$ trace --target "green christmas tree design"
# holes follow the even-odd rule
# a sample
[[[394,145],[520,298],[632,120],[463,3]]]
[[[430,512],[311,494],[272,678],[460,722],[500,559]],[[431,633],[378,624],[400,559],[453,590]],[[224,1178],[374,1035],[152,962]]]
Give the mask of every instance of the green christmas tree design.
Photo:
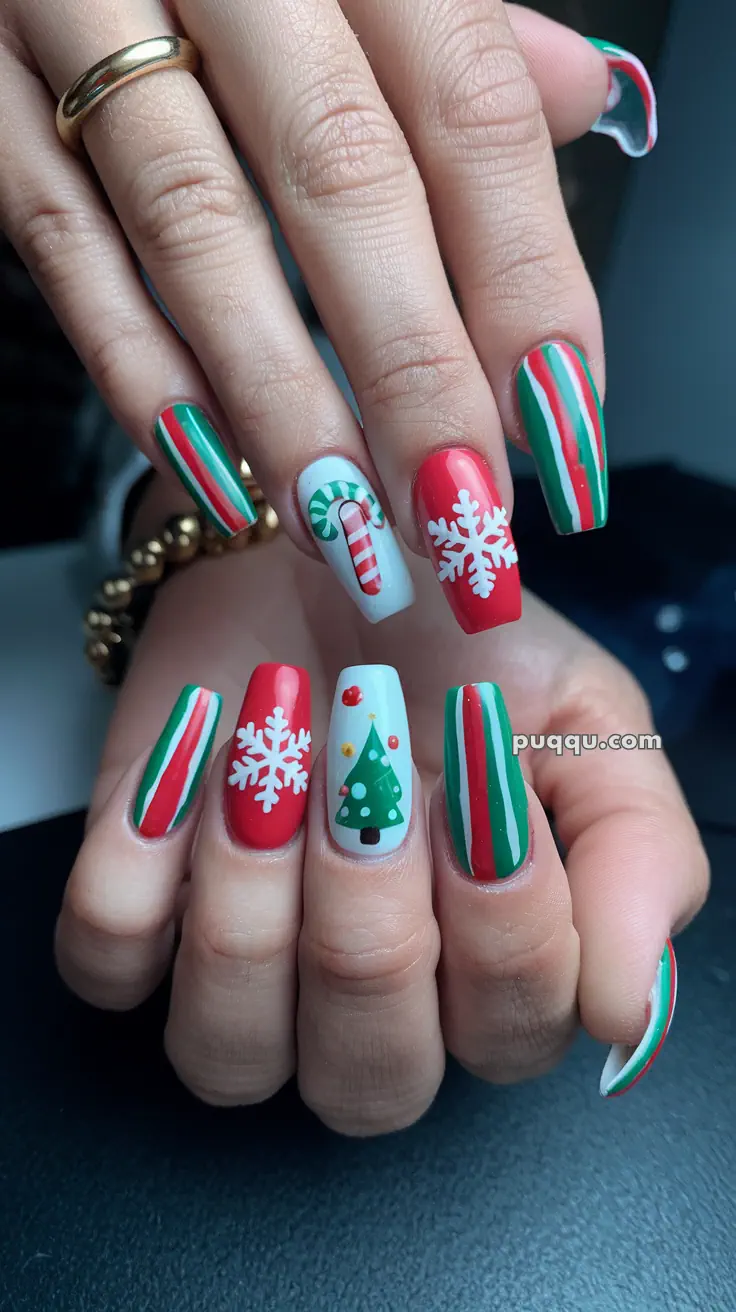
[[[402,796],[402,790],[374,724],[372,725],[358,760],[346,778],[340,807],[335,822],[347,828],[359,829],[361,844],[374,845],[379,843],[382,830],[404,822],[398,804]]]

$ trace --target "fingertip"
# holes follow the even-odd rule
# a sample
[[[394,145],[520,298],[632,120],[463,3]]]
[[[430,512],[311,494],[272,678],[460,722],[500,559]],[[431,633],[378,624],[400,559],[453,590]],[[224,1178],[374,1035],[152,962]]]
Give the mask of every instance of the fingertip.
[[[555,146],[564,145],[586,134],[605,109],[609,91],[609,72],[605,56],[583,36],[564,25],[522,6],[507,5],[508,15],[532,76],[538,87],[552,138]]]

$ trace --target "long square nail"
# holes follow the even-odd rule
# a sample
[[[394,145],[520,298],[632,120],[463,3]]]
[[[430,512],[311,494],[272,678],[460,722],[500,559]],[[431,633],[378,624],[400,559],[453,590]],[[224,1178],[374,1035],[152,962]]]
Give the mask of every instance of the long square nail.
[[[668,1034],[673,1018],[677,994],[677,966],[672,942],[668,939],[657,969],[657,973],[648,999],[648,1021],[645,1033],[640,1043],[634,1048],[620,1044],[613,1044],[603,1070],[600,1083],[600,1092],[603,1097],[616,1097],[628,1092],[648,1071],[658,1055]]]
[[[311,703],[309,674],[302,668],[275,663],[264,663],[256,667],[250,680],[230,749],[225,779],[225,810],[231,834],[241,843],[254,849],[277,849],[288,843],[301,827],[305,809],[311,765]]]
[[[560,534],[570,534],[601,527],[606,523],[608,509],[608,478],[604,418],[598,394],[585,358],[577,348],[563,341],[553,341],[536,348],[523,359],[517,374],[517,393],[525,434],[536,463],[541,484],[553,523]]]
[[[457,861],[466,874],[483,883],[508,878],[525,862],[529,848],[528,804],[525,785],[518,757],[513,753],[511,727],[500,688],[491,682],[454,687],[447,693],[445,713],[445,795],[450,832]]]
[[[604,111],[592,126],[590,131],[613,137],[623,152],[633,158],[645,157],[655,146],[658,134],[657,100],[650,76],[641,61],[630,52],[612,43],[594,38],[587,38],[605,57],[608,65],[610,82],[608,102]]]
[[[397,671],[390,666],[359,665],[344,669],[338,679],[332,709],[327,748],[327,802],[330,832],[337,846],[354,855],[366,856],[381,855],[397,849],[405,839],[411,817],[413,772],[409,729],[402,687]]]
[[[357,466],[342,456],[331,455],[319,459],[306,468],[298,479],[297,490],[302,513],[323,556],[367,620],[375,623],[407,608],[414,600],[413,584],[392,529],[374,491]]]
[[[435,451],[420,467],[414,486],[415,511],[430,556],[447,599],[460,625],[466,633],[476,633],[519,619],[521,612],[521,592],[517,554],[507,516],[487,464],[478,454],[466,447]]]
[[[191,496],[218,531],[225,536],[232,537],[257,521],[257,513],[250,497],[240,479],[234,463],[208,419],[199,407],[189,403],[169,405],[160,415],[155,426],[155,434],[158,444]]]
[[[135,801],[133,819],[137,829],[146,838],[159,838],[169,833],[183,821],[190,809],[198,790],[210,755],[221,710],[222,700],[219,694],[194,685],[186,685],[182,691],[160,737],[149,758]]]

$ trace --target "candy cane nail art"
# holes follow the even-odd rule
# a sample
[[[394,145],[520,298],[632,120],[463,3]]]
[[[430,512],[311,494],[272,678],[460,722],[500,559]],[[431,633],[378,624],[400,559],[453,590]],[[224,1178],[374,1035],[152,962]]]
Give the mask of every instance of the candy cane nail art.
[[[657,105],[655,92],[648,71],[637,57],[617,45],[593,38],[587,39],[604,54],[609,68],[610,86],[608,102],[603,113],[591,127],[590,131],[614,137],[623,152],[634,159],[647,155],[656,143],[658,132]]]
[[[414,601],[414,591],[411,579],[394,534],[375,493],[357,467],[343,456],[327,456],[316,461],[301,473],[296,487],[303,515],[325,559],[367,619],[375,623],[408,607]]]
[[[197,793],[213,744],[222,704],[220,694],[188,684],[183,690],[149,759],[136,797],[133,819],[137,829],[145,838],[160,838],[172,831],[186,816]]]
[[[564,341],[551,341],[531,351],[522,361],[517,374],[517,392],[521,417],[553,523],[560,534],[570,534],[601,527],[606,523],[608,509],[608,478],[604,420],[599,398],[587,362],[578,348]]]
[[[600,1093],[604,1098],[621,1096],[634,1086],[647,1072],[660,1052],[671,1026],[677,995],[677,966],[672,942],[668,939],[649,996],[647,1029],[637,1048],[619,1044],[613,1045],[603,1070],[600,1083]]]

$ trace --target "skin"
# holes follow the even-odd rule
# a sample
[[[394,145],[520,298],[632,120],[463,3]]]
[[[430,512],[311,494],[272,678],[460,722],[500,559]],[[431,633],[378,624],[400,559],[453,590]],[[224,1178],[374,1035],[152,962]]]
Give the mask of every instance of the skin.
[[[117,420],[162,471],[166,463],[151,439],[155,418],[169,402],[186,400],[202,406],[229,444],[247,457],[290,537],[309,555],[315,552],[292,496],[297,474],[314,459],[332,452],[348,456],[383,490],[409,548],[424,553],[411,502],[411,483],[426,455],[450,443],[471,446],[487,458],[507,510],[513,501],[503,436],[521,439],[513,395],[513,374],[524,353],[549,338],[568,338],[586,353],[601,394],[605,384],[599,309],[568,223],[557,180],[552,148],[586,132],[605,106],[609,80],[604,56],[580,36],[534,13],[496,0],[329,0],[179,0],[166,8],[151,0],[0,0],[0,223],[28,265]],[[202,80],[180,71],[159,72],[118,90],[88,120],[80,159],[61,147],[54,125],[54,102],[84,70],[128,43],[173,31],[185,31],[203,53]],[[267,196],[348,374],[363,420],[362,428],[320,359],[284,280],[263,210],[239,163],[226,128]],[[186,337],[186,346],[152,301],[138,274],[140,261]]]
[[[662,751],[525,752],[522,762],[528,786],[532,839],[530,858],[519,874],[499,885],[473,885],[455,864],[447,831],[441,780],[443,697],[448,686],[483,678],[500,683],[516,733],[647,733],[652,727],[646,699],[630,675],[586,636],[527,593],[521,622],[494,633],[464,639],[438,598],[428,563],[415,561],[416,605],[372,629],[330,585],[327,569],[302,557],[283,535],[269,544],[187,568],[160,589],[118,701],[91,806],[86,837],[66,889],[55,941],[59,968],[70,987],[95,1006],[127,1010],[147,998],[175,959],[165,1050],[184,1083],[205,1102],[227,1105],[262,1101],[296,1072],[303,1098],[327,1125],[348,1135],[378,1135],[410,1124],[424,1112],[438,1090],[447,1050],[480,1078],[504,1083],[539,1076],[558,1063],[580,1023],[600,1042],[638,1042],[645,1028],[647,998],[666,936],[685,925],[702,904],[708,885],[707,857],[671,769]],[[418,780],[411,826],[403,847],[384,858],[354,859],[337,850],[328,834],[323,755],[314,762],[307,830],[281,851],[253,853],[233,843],[224,824],[222,800],[225,756],[248,678],[257,662],[278,659],[307,666],[313,684],[315,749],[324,743],[334,682],[341,666],[361,662],[394,663],[404,683]],[[178,831],[158,842],[144,842],[131,828],[131,807],[148,752],[184,682],[212,687],[224,695],[219,747],[201,803]],[[167,488],[154,484],[136,534],[148,532],[173,508]],[[544,811],[551,811],[567,854],[562,865]]]

